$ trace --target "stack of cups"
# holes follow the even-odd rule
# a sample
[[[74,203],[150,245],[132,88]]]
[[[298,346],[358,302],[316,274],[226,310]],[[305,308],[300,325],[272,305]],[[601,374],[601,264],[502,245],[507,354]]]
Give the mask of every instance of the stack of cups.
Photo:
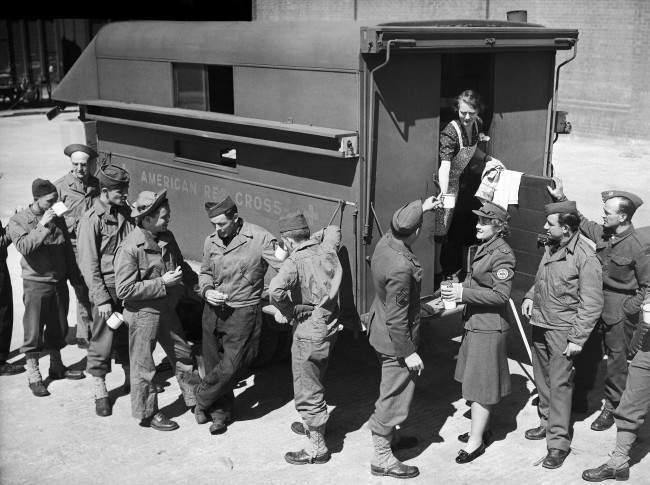
[[[447,310],[451,310],[456,308],[456,301],[453,299],[447,299],[443,298],[444,309]],[[451,287],[453,286],[453,282],[449,280],[446,280],[441,283],[441,287]]]

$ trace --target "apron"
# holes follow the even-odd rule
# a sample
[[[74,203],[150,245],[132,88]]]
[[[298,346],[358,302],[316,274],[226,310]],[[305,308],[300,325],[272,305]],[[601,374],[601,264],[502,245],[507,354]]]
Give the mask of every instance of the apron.
[[[459,151],[451,161],[449,176],[449,181],[447,193],[457,195],[459,191],[459,179],[461,174],[471,160],[476,150],[478,141],[474,145],[468,146],[464,146],[461,128],[455,119],[451,123],[457,133],[459,141],[460,147]],[[441,207],[435,210],[435,215],[434,236],[442,236],[446,235],[449,229],[452,219],[454,208],[445,209]],[[472,132],[476,126],[476,120],[472,127]]]

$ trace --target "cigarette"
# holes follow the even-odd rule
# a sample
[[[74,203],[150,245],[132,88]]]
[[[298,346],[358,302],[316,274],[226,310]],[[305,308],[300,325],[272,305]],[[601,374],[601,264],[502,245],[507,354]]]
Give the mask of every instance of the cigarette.
[[[418,376],[422,375],[421,374],[421,369],[419,369],[418,372]]]

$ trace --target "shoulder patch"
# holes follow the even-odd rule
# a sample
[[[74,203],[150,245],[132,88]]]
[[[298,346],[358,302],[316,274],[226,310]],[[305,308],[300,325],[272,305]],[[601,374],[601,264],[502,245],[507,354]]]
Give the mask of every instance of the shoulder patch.
[[[409,293],[407,289],[403,288],[397,293],[396,298],[396,302],[399,307],[404,307],[408,305],[409,301]]]
[[[498,269],[494,272],[495,278],[501,281],[504,281],[510,278],[514,275],[514,273],[511,269],[503,267]]]

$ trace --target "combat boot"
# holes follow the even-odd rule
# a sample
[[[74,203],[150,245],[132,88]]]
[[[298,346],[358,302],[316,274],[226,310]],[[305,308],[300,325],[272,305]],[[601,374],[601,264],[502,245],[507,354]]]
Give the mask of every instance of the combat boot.
[[[104,376],[96,376],[93,378],[94,386],[94,392],[96,412],[97,416],[104,417],[110,416],[112,413],[112,408],[109,397],[108,392],[106,388]]]
[[[28,384],[34,396],[41,397],[49,396],[50,394],[43,382],[41,374],[39,369],[37,357],[26,357],[26,366],[28,380]]]
[[[309,439],[309,447],[296,452],[286,452],[285,459],[288,463],[296,465],[313,464],[322,464],[330,461],[331,455],[326,445],[325,438],[325,424],[317,427],[308,427],[307,435]]]
[[[601,413],[594,421],[591,425],[591,429],[597,431],[603,431],[610,428],[614,423],[614,419],[613,412],[607,408],[603,408]]]
[[[391,435],[385,436],[372,432],[372,437],[374,453],[371,465],[371,474],[377,476],[386,476],[404,479],[409,478],[413,478],[419,475],[419,468],[404,464],[398,460],[393,454],[391,448]]]

